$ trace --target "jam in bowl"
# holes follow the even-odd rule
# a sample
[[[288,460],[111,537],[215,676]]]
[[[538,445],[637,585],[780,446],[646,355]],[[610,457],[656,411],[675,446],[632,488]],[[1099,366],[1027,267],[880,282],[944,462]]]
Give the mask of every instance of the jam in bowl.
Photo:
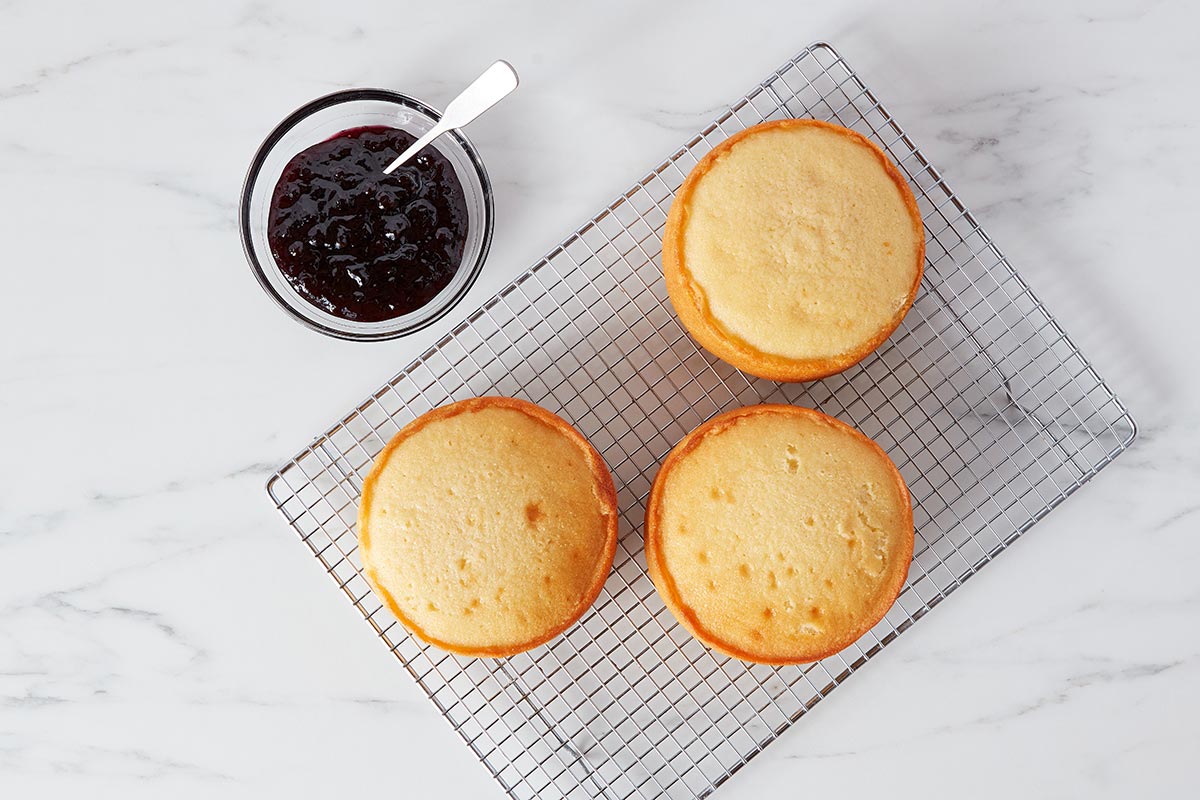
[[[486,256],[492,233],[492,197],[487,175],[472,144],[458,132],[445,133],[390,176],[382,169],[436,122],[438,114],[414,99],[387,90],[357,89],[330,94],[299,109],[276,128],[259,149],[247,176],[240,207],[240,229],[248,260],[262,287],[292,316],[312,328],[339,338],[372,340],[398,337],[427,326],[453,308],[472,286]]]

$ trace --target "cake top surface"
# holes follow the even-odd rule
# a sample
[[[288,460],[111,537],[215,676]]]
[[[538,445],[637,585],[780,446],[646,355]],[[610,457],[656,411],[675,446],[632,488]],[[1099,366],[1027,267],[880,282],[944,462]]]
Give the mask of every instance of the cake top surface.
[[[616,541],[615,493],[609,473],[589,443],[563,420],[535,405],[508,398],[477,398],[437,409],[409,424],[388,444],[365,483],[359,514],[360,551],[367,580],[404,624],[421,638],[455,652],[471,655],[506,655],[533,647],[562,631],[590,605],[609,573]]]
[[[750,660],[778,663],[816,660],[849,645],[887,612],[902,586],[912,556],[913,532],[909,493],[891,461],[871,440],[848,426],[814,411],[784,406],[756,406],[721,415],[689,436],[665,463],[651,500],[651,540],[647,541],[648,560],[656,560],[660,575],[666,578],[669,602],[698,636],[724,651]]]
[[[787,120],[751,128],[720,145],[684,186],[675,202],[683,202],[682,266],[699,301],[722,332],[765,354],[793,359],[827,359],[850,354],[885,331],[890,333],[911,302],[923,261],[923,230],[915,203],[903,179],[879,149],[853,131],[812,120]]]

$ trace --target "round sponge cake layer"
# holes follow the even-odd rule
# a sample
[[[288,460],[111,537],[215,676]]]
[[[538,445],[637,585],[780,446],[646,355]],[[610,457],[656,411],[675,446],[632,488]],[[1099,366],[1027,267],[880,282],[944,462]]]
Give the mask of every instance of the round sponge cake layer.
[[[812,120],[787,120],[757,125],[722,142],[697,165],[673,201],[664,240],[664,267],[672,300],[686,327],[708,349],[746,372],[778,380],[810,380],[845,369],[872,351],[895,329],[912,303],[920,281],[924,257],[924,233],[915,200],[903,178],[878,147],[851,130]]]
[[[646,551],[650,575],[666,604],[691,633],[711,647],[744,660],[776,664],[816,661],[848,646],[880,620],[900,593],[913,553],[914,534],[908,490],[893,463],[875,443],[851,427],[818,412],[790,406],[764,405],[735,410],[714,418],[688,435],[667,457],[654,483],[647,508]]]
[[[419,638],[453,652],[474,656],[506,656],[541,645],[576,621],[595,600],[611,568],[617,540],[616,494],[609,472],[592,446],[564,420],[533,404],[509,398],[489,397],[458,402],[429,412],[400,430],[379,457],[365,482],[357,520],[360,550],[366,580],[402,623]]]

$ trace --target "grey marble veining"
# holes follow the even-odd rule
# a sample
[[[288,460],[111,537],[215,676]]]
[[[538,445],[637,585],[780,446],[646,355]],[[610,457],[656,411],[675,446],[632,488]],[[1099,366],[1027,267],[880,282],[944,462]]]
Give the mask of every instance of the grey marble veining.
[[[313,797],[386,792],[415,797],[498,797],[499,790],[278,520],[260,491],[266,474],[336,415],[401,367],[785,59],[819,37],[834,42],[935,163],[1142,425],[1137,444],[717,792],[721,798],[811,795],[1118,797],[1181,793],[1192,785],[1200,692],[1200,392],[1192,179],[1198,169],[1196,8],[1170,3],[846,4],[538,4],[227,3],[172,8],[130,0],[77,7],[13,0],[0,4],[0,179],[5,250],[0,328],[0,416],[5,430],[0,488],[0,794],[24,797]],[[494,57],[509,58],[522,72],[522,89],[470,129],[496,185],[497,237],[484,275],[455,314],[408,340],[365,346],[324,339],[283,317],[257,287],[244,262],[233,215],[245,167],[262,137],[286,113],[316,95],[351,85],[387,85],[440,105]]]

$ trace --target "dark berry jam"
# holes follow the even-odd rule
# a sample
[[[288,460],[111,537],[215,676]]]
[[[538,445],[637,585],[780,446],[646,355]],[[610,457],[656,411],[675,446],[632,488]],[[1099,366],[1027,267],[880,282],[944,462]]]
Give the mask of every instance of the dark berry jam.
[[[286,166],[272,196],[268,225],[268,240],[273,256],[290,284],[309,302],[332,315],[351,321],[378,322],[407,314],[427,304],[450,283],[461,264],[468,228],[465,192],[447,158],[430,146],[389,176],[383,169],[416,139],[406,131],[380,126],[349,129],[296,155]]]

